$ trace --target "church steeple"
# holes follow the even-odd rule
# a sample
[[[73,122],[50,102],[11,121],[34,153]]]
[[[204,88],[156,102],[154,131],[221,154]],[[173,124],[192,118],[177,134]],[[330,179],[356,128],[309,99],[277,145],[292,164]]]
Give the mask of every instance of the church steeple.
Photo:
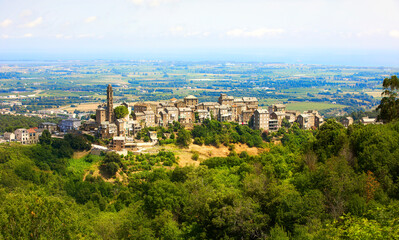
[[[110,122],[110,123],[114,122],[114,118],[113,103],[113,92],[111,84],[109,84],[107,88],[107,105],[106,116],[106,120]]]

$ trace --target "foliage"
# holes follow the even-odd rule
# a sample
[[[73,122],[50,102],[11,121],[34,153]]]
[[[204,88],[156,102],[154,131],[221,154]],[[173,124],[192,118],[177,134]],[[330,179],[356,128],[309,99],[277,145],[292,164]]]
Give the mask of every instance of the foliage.
[[[115,176],[120,167],[123,167],[122,160],[121,156],[118,154],[114,152],[108,152],[105,156],[102,162],[101,169],[105,174],[111,177]]]
[[[51,134],[47,129],[43,131],[41,137],[40,135],[39,140],[40,144],[45,145],[51,145],[52,141],[51,136]]]
[[[190,145],[191,141],[191,136],[190,131],[187,130],[183,128],[181,129],[180,129],[177,135],[176,144],[177,145],[181,147],[188,147]]]
[[[128,115],[129,111],[127,107],[123,105],[116,107],[114,110],[115,117],[116,119],[120,119],[126,117]]]
[[[293,239],[396,239],[399,233],[399,197],[398,193],[399,159],[399,123],[395,122],[383,125],[368,125],[356,124],[346,129],[331,119],[318,130],[302,130],[296,124],[282,133],[282,144],[277,145],[269,144],[267,150],[258,155],[251,155],[244,151],[238,155],[233,151],[226,157],[207,158],[196,167],[192,166],[170,168],[162,167],[175,165],[178,160],[175,153],[164,151],[154,154],[135,155],[131,153],[121,156],[115,153],[69,160],[73,152],[70,141],[54,138],[51,143],[28,146],[17,144],[4,144],[0,147],[0,182],[0,238],[11,239],[41,238],[64,239]],[[214,121],[208,129],[213,129],[210,134],[199,135],[195,141],[225,134],[229,140],[236,138],[237,142],[246,132],[245,127]],[[116,180],[112,183],[92,171],[98,163],[114,169],[122,169],[129,180],[122,183]],[[203,128],[195,130],[202,134]]]
[[[10,115],[0,114],[0,133],[8,132],[12,132],[19,128],[26,128],[37,127],[40,123],[45,122],[58,122],[59,119],[55,118],[44,119],[37,117],[28,117],[20,115]]]
[[[192,133],[192,137],[194,138],[195,144],[202,145],[202,144],[209,145],[213,145],[217,147],[221,144],[227,145],[231,143],[235,143],[239,142],[247,144],[250,147],[262,147],[263,143],[262,139],[258,130],[253,130],[246,126],[240,125],[236,123],[231,123],[221,122],[214,120],[205,119],[202,125],[198,125],[194,126]]]
[[[382,92],[383,97],[380,104],[377,108],[377,110],[380,110],[378,117],[379,120],[383,120],[385,122],[389,122],[395,119],[399,119],[399,100],[398,96],[399,84],[399,79],[395,75],[390,78],[385,78],[383,82],[383,94]]]

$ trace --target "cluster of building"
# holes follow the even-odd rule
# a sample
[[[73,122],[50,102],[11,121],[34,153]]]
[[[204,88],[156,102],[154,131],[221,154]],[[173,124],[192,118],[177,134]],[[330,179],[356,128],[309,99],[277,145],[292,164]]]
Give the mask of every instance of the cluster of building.
[[[110,147],[116,150],[121,150],[129,148],[138,148],[142,146],[155,144],[158,140],[155,132],[149,132],[148,138],[150,141],[145,143],[134,138],[137,132],[146,127],[166,126],[178,122],[185,127],[190,128],[195,124],[200,124],[207,119],[216,119],[219,121],[236,122],[243,125],[248,125],[253,128],[264,131],[276,131],[285,123],[298,123],[301,128],[306,129],[319,128],[323,123],[323,118],[317,111],[311,110],[303,112],[287,110],[285,105],[281,104],[270,105],[267,109],[259,108],[259,103],[256,97],[244,97],[236,98],[225,94],[221,94],[217,102],[199,102],[197,97],[190,95],[181,100],[173,99],[163,102],[141,102],[137,103],[132,106],[126,103],[118,104],[113,104],[113,90],[111,85],[107,86],[107,100],[106,105],[100,105],[95,114],[95,119],[90,120],[81,125],[81,120],[76,118],[71,118],[62,120],[57,124],[48,122],[40,124],[37,128],[23,129],[18,129],[11,133],[4,133],[4,140],[9,141],[16,141],[26,144],[33,144],[38,142],[40,136],[45,129],[49,130],[53,134],[81,131],[85,131],[104,139],[112,139]],[[128,110],[128,114],[124,117],[116,119],[114,108],[121,105],[125,106]],[[347,117],[341,123],[347,127],[353,123],[353,118]],[[362,121],[365,124],[376,123],[375,119],[363,118]]]
[[[285,105],[279,104],[273,105],[266,109],[259,108],[259,103],[256,97],[246,97],[236,98],[225,94],[221,94],[217,102],[199,102],[197,97],[190,95],[181,100],[175,98],[168,101],[160,102],[143,102],[137,103],[132,106],[126,103],[118,104],[113,104],[113,94],[112,85],[107,86],[107,104],[96,109],[95,120],[85,122],[83,126],[83,130],[94,132],[99,138],[112,139],[112,147],[117,150],[137,147],[140,141],[133,139],[136,133],[145,127],[167,126],[174,122],[178,122],[186,128],[191,128],[195,124],[200,124],[206,119],[216,119],[220,121],[236,122],[245,125],[249,124],[255,129],[260,129],[266,131],[277,131],[282,125],[284,121],[292,123],[297,122],[303,129],[318,128],[323,122],[323,118],[319,115],[317,111],[307,111],[303,113],[296,111],[287,111]],[[124,117],[119,119],[115,118],[114,108],[121,105],[125,106],[128,110],[128,114]],[[149,136],[151,145],[157,141],[156,134],[149,132]]]
[[[48,130],[52,134],[58,135],[66,133],[71,132],[79,131],[81,126],[81,120],[77,119],[64,119],[66,120],[61,120],[58,124],[49,122],[40,123],[38,127],[28,128],[30,129],[22,128],[17,129],[13,132],[5,132],[2,140],[8,142],[19,142],[23,144],[35,144],[39,142],[39,139],[42,134],[44,130]]]

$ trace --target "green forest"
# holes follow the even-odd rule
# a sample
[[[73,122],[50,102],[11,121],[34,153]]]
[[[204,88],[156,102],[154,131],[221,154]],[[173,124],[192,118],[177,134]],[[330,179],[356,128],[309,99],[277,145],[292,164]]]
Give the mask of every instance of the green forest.
[[[222,123],[212,120],[189,131],[178,125],[170,126],[170,139],[184,149],[191,141],[199,145],[228,145],[238,142],[262,148],[263,152],[258,155],[250,155],[244,151],[237,154],[232,146],[228,157],[216,157],[203,160],[199,166],[178,167],[178,157],[172,152],[161,151],[157,154],[123,155],[108,153],[101,156],[88,155],[74,159],[73,154],[88,152],[93,138],[89,136],[67,134],[64,139],[52,138],[48,131],[44,131],[39,144],[26,146],[15,143],[0,144],[0,239],[360,239],[399,239],[399,131],[397,91],[399,87],[399,80],[395,77],[384,80],[385,95],[380,104],[378,118],[386,123],[366,125],[358,123],[345,128],[333,119],[328,119],[318,130],[302,130],[295,124],[277,131],[282,144],[272,144],[261,132],[231,123]],[[101,176],[87,168],[98,167]],[[158,129],[158,135],[164,138],[165,129]],[[126,181],[121,181],[116,176],[126,176]],[[173,131],[178,131],[176,140]]]
[[[111,183],[90,174],[83,178],[83,171],[76,171],[69,163],[73,152],[89,149],[88,141],[85,137],[69,135],[64,139],[51,139],[46,133],[40,140],[40,144],[29,146],[4,144],[0,146],[0,235],[2,239],[309,239],[399,239],[399,121],[381,125],[353,125],[347,129],[333,120],[329,120],[318,130],[310,131],[299,129],[295,123],[282,137],[282,144],[276,145],[265,143],[268,150],[257,156],[251,156],[244,152],[237,154],[233,149],[228,157],[207,159],[198,167],[155,168],[129,174],[128,184],[117,181]],[[93,161],[92,156],[80,159],[90,165],[99,161],[104,169],[126,171],[126,162],[169,162],[175,165],[176,158],[170,153],[161,153],[156,156],[145,155],[121,157],[115,154],[108,154]]]

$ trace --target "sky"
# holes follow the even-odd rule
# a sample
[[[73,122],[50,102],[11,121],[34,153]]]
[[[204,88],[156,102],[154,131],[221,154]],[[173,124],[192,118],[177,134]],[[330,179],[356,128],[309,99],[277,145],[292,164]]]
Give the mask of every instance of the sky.
[[[0,0],[0,60],[43,59],[147,59],[204,61],[209,60],[282,62],[297,63],[378,66],[399,66],[399,0],[224,0]]]

